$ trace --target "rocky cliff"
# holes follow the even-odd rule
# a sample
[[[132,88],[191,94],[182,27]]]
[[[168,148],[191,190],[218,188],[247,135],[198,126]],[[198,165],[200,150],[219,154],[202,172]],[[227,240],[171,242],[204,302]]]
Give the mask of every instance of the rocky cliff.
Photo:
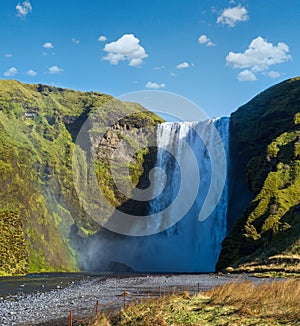
[[[225,239],[217,268],[241,271],[262,271],[260,270],[299,272],[300,268],[300,141],[300,78],[295,78],[283,82],[268,89],[232,114],[231,119],[231,129],[230,152],[232,165],[231,178],[231,199],[229,205],[229,224],[234,225],[229,236]]]
[[[89,134],[90,142],[94,143],[99,140],[93,138],[100,129],[112,125],[105,133],[103,151],[96,161],[96,169],[100,188],[108,193],[108,196],[114,205],[122,205],[127,199],[115,193],[111,186],[111,181],[106,160],[115,141],[122,137],[122,129],[129,129],[134,133],[137,128],[136,124],[150,126],[159,123],[161,119],[136,104],[123,103],[103,94],[92,92],[80,92],[43,85],[28,85],[13,81],[0,81],[0,236],[0,275],[11,275],[47,271],[75,271],[81,268],[75,245],[72,241],[77,237],[82,238],[98,230],[102,227],[86,214],[75,190],[72,172],[72,159],[76,138],[81,127],[93,112],[97,112],[98,128],[97,132]],[[148,152],[139,151],[132,161],[130,179],[137,185],[143,172],[143,158]],[[123,120],[119,121],[120,116]]]
[[[124,194],[116,185],[124,187],[129,183],[142,188],[149,186],[148,173],[153,166],[156,155],[156,148],[147,146],[155,143],[155,126],[163,120],[136,104],[120,102],[107,95],[93,92],[80,92],[43,85],[28,85],[13,81],[0,81],[0,275],[15,275],[33,272],[54,271],[73,271],[84,269],[85,261],[81,257],[90,258],[87,243],[98,243],[99,236],[108,243],[115,239],[113,234],[102,227],[100,222],[88,214],[85,205],[95,206],[92,198],[81,196],[75,185],[73,156],[76,151],[84,152],[78,139],[83,126],[89,124],[89,130],[85,136],[95,163],[92,167],[95,173],[97,184],[106,202],[124,212],[143,215],[148,213],[147,204],[132,200],[130,194]],[[222,270],[251,271],[262,270],[299,272],[300,250],[299,236],[300,228],[300,78],[288,80],[272,87],[259,95],[232,114],[230,129],[230,191],[228,223],[230,232],[224,242],[217,269]],[[114,270],[119,262],[96,261],[95,265]],[[111,172],[113,164],[121,171],[128,169],[129,175],[116,173],[118,180],[114,179]],[[105,206],[100,213],[100,218],[108,218],[112,212],[111,208]],[[110,249],[96,247],[98,258],[102,260],[101,251]],[[89,176],[80,170],[79,183]],[[118,265],[117,269],[122,270],[128,267]],[[118,160],[114,155],[118,152]]]

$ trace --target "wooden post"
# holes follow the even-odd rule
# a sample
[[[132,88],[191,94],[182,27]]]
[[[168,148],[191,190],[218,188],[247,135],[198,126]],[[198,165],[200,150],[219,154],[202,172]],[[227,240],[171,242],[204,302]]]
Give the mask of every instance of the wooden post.
[[[200,291],[200,286],[199,281],[197,285],[198,287],[198,294]]]
[[[125,311],[126,307],[126,296],[127,294],[125,290],[124,289],[123,296],[124,299],[123,304],[123,308]]]
[[[68,326],[72,326],[73,322],[72,323],[73,319],[72,314],[72,310],[70,310],[69,315],[69,317]]]
[[[97,299],[96,306],[96,318],[98,315],[98,307],[99,303]]]

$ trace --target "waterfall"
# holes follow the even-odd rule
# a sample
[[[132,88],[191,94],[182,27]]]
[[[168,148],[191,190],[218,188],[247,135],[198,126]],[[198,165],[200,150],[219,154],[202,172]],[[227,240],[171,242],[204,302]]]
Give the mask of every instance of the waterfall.
[[[151,203],[150,215],[161,212],[157,227],[162,227],[162,222],[166,220],[169,226],[174,218],[174,224],[166,230],[160,233],[144,239],[145,256],[138,258],[140,266],[144,271],[191,272],[213,272],[221,249],[221,244],[226,234],[226,225],[228,198],[227,165],[219,165],[222,160],[222,154],[227,160],[229,132],[229,117],[199,122],[167,122],[160,125],[157,130],[157,144],[158,150],[156,167],[164,171],[166,175],[166,181],[161,179],[161,174],[157,174],[159,179],[154,178],[155,187],[162,188],[161,182],[166,182],[164,189]],[[212,186],[213,182],[212,178],[219,179],[215,176],[220,173],[225,175],[224,183],[220,185],[221,189],[216,189]],[[203,209],[207,212],[208,216],[200,215]],[[220,169],[227,169],[221,172]],[[186,177],[186,181],[181,180]],[[176,205],[171,205],[176,201]]]
[[[89,260],[88,270],[98,271],[103,266],[111,261],[126,265],[138,272],[214,272],[221,248],[221,244],[226,234],[226,225],[228,201],[228,163],[226,166],[229,136],[229,118],[216,119],[198,122],[166,122],[158,126],[156,131],[157,153],[156,165],[152,172],[153,191],[154,195],[150,201],[149,222],[146,226],[152,232],[145,232],[146,236],[126,236],[103,230],[99,236],[91,242],[85,255]]]

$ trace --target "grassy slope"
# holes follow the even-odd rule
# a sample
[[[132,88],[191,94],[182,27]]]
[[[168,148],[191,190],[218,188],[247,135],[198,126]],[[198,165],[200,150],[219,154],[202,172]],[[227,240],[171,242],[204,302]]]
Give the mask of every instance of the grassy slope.
[[[222,269],[230,266],[239,271],[257,271],[262,270],[300,272],[300,153],[299,149],[300,131],[300,79],[292,79],[274,86],[264,92],[242,107],[232,115],[232,132],[231,149],[234,161],[239,164],[234,181],[241,184],[245,178],[249,188],[254,196],[243,215],[236,223],[229,237],[225,239],[217,268]],[[235,196],[230,209],[234,209],[234,201],[239,201],[239,196]]]
[[[10,271],[14,274],[22,274],[28,267],[28,253],[24,236],[23,227],[23,222],[20,216],[17,212],[9,211],[1,211],[0,218],[1,241],[0,252],[0,275],[5,274],[3,271]]]
[[[216,287],[207,292],[192,296],[186,292],[181,295],[175,295],[165,296],[155,300],[151,299],[140,302],[142,303],[132,304],[126,309],[120,311],[117,315],[101,314],[96,322],[89,324],[95,326],[151,326],[156,325],[167,326],[176,325],[180,326],[211,325],[264,325],[268,326],[283,325],[299,325],[300,319],[299,307],[300,281],[291,279],[286,281],[268,283],[256,285],[250,282],[225,284],[226,285]]]
[[[115,101],[111,103],[112,97],[98,93],[91,92],[87,93],[41,85],[29,85],[20,83],[16,81],[0,81],[0,216],[0,273],[4,275],[46,271],[70,271],[78,269],[76,255],[69,240],[70,226],[76,224],[82,235],[100,227],[89,220],[80,205],[74,188],[72,170],[72,158],[74,147],[74,140],[78,131],[90,112],[97,110],[98,119],[106,126],[108,120],[114,122],[116,116],[131,113],[135,105]],[[13,251],[6,251],[6,247],[10,247],[14,242]],[[156,119],[153,115],[149,114],[152,120]],[[137,168],[137,176],[141,169]],[[104,103],[110,103],[104,107]]]

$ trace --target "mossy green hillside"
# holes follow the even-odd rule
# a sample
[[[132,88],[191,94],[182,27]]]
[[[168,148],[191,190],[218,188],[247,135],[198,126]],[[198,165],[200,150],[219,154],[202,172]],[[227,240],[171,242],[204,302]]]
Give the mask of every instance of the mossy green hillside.
[[[300,242],[300,159],[299,153],[300,137],[299,115],[300,109],[300,82],[297,78],[274,86],[251,101],[232,115],[232,125],[234,134],[239,136],[231,150],[235,150],[235,154],[243,163],[240,167],[244,174],[244,178],[253,194],[254,198],[249,204],[242,217],[238,220],[231,233],[224,241],[223,248],[218,265],[219,269],[230,266],[240,271],[252,271],[267,270],[299,272]],[[233,199],[239,201],[238,196]]]
[[[14,212],[21,223],[18,228],[14,227],[14,219],[6,218],[2,221],[1,230],[10,229],[13,237],[19,241],[15,248],[23,248],[25,242],[24,258],[20,256],[19,262],[20,266],[16,267],[16,259],[14,254],[7,256],[5,267],[0,262],[0,272],[7,274],[19,274],[30,272],[53,271],[74,271],[80,268],[77,263],[77,254],[73,247],[70,234],[72,225],[76,225],[81,236],[99,229],[99,225],[89,218],[82,207],[76,193],[73,180],[72,167],[72,159],[75,146],[74,143],[81,127],[92,113],[96,111],[98,123],[97,133],[102,127],[104,131],[108,124],[115,124],[119,116],[124,117],[136,111],[138,105],[118,101],[107,95],[93,92],[81,92],[44,85],[29,85],[20,83],[16,81],[2,81],[0,83],[0,186],[0,215]],[[0,248],[3,249],[8,240],[7,234],[1,234]],[[141,121],[148,122],[148,116],[146,112],[141,112]],[[149,114],[150,119],[155,119],[153,115]],[[145,110],[139,107],[140,111]],[[91,133],[91,143],[93,138]]]
[[[0,250],[0,276],[6,275],[6,271],[14,274],[24,274],[28,269],[28,253],[25,239],[23,229],[23,221],[18,212],[10,210],[3,210],[0,214],[0,239],[1,243]]]
[[[0,263],[0,273],[5,274],[21,274],[27,272],[54,271],[70,271],[79,269],[77,255],[72,242],[72,230],[78,230],[77,236],[84,237],[98,231],[102,227],[85,213],[74,186],[72,164],[76,138],[80,129],[88,118],[91,127],[88,136],[95,159],[95,170],[99,188],[113,206],[139,209],[118,191],[111,174],[111,165],[114,149],[120,146],[122,160],[118,160],[120,170],[129,168],[129,176],[118,179],[120,185],[130,182],[143,188],[147,182],[145,175],[150,169],[154,153],[146,146],[153,143],[153,131],[139,132],[147,127],[153,127],[162,120],[141,108],[138,104],[123,103],[103,94],[92,92],[80,92],[43,85],[28,85],[13,81],[0,81],[0,216],[3,216],[1,230],[10,230],[12,234],[2,231],[0,244],[1,252],[6,250],[9,236],[15,239],[14,248],[20,248],[20,255],[13,252],[6,257],[5,268]],[[297,272],[299,257],[299,181],[300,175],[299,164],[300,79],[294,79],[279,84],[262,93],[232,115],[230,143],[233,189],[230,204],[230,212],[237,211],[240,217],[231,234],[225,241],[218,267],[223,268],[230,266],[247,269],[256,269],[264,264],[267,269],[289,269]],[[251,189],[249,197],[243,190]],[[128,154],[125,149],[134,152],[133,156]]]

